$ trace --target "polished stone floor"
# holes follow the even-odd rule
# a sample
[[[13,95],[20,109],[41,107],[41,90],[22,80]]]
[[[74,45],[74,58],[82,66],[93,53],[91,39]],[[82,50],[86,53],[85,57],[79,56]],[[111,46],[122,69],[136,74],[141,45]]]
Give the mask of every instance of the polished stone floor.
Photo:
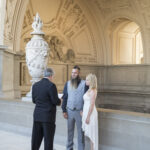
[[[33,104],[28,102],[12,101],[6,101],[0,100],[0,150],[30,150],[31,148],[31,137],[33,120],[33,114],[34,106]],[[66,119],[63,118],[61,107],[57,107],[56,124],[56,130],[54,140],[54,149],[57,150],[65,150],[66,148],[67,134],[67,123]],[[78,149],[77,148],[77,131],[75,126],[74,148],[74,150]],[[42,144],[40,150],[44,150],[43,143]],[[84,148],[88,150],[89,145],[87,143],[87,147]]]
[[[29,136],[25,136],[18,134],[13,133],[11,132],[0,130],[0,150],[30,150],[31,148],[31,138]],[[54,144],[54,150],[65,150],[65,146]],[[40,149],[40,150],[44,150],[43,146],[43,142]]]

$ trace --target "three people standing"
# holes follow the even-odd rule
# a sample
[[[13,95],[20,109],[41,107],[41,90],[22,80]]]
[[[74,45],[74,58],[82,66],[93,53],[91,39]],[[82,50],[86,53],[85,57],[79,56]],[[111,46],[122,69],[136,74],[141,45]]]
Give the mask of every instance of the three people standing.
[[[91,150],[98,150],[98,124],[97,111],[95,106],[95,102],[97,94],[97,80],[95,75],[89,74],[86,78],[86,82],[80,78],[80,69],[77,65],[72,70],[71,76],[71,80],[67,81],[64,88],[63,93],[63,98],[62,96],[63,101],[62,105],[63,115],[66,120],[67,118],[67,150],[73,150],[73,142],[75,125],[76,123],[78,136],[77,138],[78,142],[78,150],[84,150],[85,144],[84,135],[90,139],[91,143]],[[44,150],[53,150],[53,143],[55,130],[56,110],[56,106],[61,104],[61,101],[58,96],[56,85],[52,82],[54,74],[53,69],[49,68],[45,70],[43,79],[33,85],[32,90],[32,101],[36,104],[34,112],[34,118],[32,136],[32,150],[39,150],[43,138],[44,136]]]

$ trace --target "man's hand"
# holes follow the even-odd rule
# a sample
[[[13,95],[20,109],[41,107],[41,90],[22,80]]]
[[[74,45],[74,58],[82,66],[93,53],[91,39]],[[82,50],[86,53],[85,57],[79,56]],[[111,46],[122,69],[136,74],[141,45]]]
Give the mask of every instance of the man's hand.
[[[64,112],[63,115],[65,119],[68,119],[68,115],[67,112]]]

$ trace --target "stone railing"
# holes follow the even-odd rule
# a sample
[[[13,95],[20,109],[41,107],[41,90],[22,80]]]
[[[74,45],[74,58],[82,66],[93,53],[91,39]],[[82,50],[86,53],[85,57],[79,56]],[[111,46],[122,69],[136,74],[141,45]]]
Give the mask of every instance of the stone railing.
[[[103,79],[99,80],[100,92],[98,97],[98,101],[99,107],[109,108],[114,109],[128,110],[132,111],[145,112],[150,112],[150,65],[119,65],[117,66],[108,66],[101,68],[100,66],[99,72],[103,75]]]
[[[150,141],[150,136],[148,131],[150,130],[150,115],[141,113],[124,111],[107,109],[98,108],[98,113],[99,119],[98,117],[99,123],[99,149],[102,150],[148,150],[150,146],[149,139]]]
[[[95,73],[98,79],[98,92],[99,90],[97,101],[96,103],[98,107],[115,109],[128,110],[142,112],[149,112],[150,110],[150,65],[122,65],[110,66],[88,65],[84,65],[79,64],[79,65],[81,69],[81,78],[85,79],[85,78],[88,73]],[[55,71],[55,79],[54,81],[56,84],[60,93],[62,92],[65,82],[70,79],[72,67],[73,67],[73,64],[64,64],[60,63],[62,64],[48,64],[48,67],[52,67]],[[28,90],[29,92],[30,84],[30,77],[27,70],[25,62],[21,62],[21,86],[22,94],[25,94]]]

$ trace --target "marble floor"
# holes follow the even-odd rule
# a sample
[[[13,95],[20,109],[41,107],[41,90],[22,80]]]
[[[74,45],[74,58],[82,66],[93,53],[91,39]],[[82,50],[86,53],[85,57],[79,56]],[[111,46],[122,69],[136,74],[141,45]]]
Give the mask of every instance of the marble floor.
[[[31,138],[27,136],[19,135],[21,134],[16,134],[14,133],[1,130],[0,131],[0,150],[30,150],[31,148],[30,149],[31,145],[30,147],[31,143]],[[65,146],[54,144],[54,150],[65,150]],[[43,143],[42,144],[40,150],[44,150]]]
[[[6,101],[0,100],[0,150],[30,150],[31,148],[31,137],[33,120],[33,114],[34,106],[33,104],[28,102],[12,101]],[[54,149],[57,150],[65,150],[66,148],[67,134],[67,123],[66,119],[63,118],[61,107],[57,107],[56,122],[56,128],[54,140]],[[78,149],[77,148],[77,131],[75,126],[74,145],[74,150]],[[43,142],[40,149],[40,150],[44,150]],[[88,150],[88,148],[85,149]]]

